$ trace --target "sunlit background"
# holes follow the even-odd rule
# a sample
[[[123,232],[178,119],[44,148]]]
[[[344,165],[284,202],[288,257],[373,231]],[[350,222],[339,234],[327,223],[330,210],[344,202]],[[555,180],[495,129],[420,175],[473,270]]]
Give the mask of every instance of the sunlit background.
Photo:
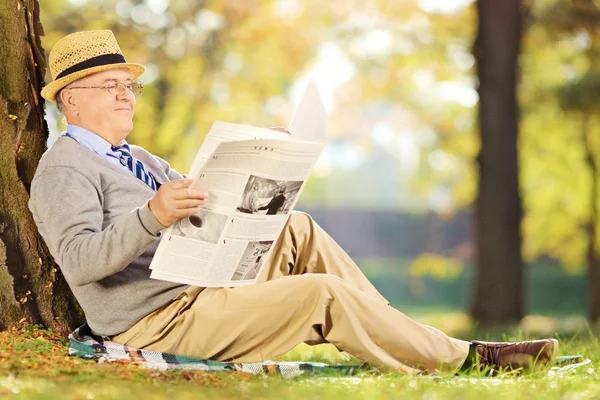
[[[477,132],[477,83],[472,46],[476,31],[476,12],[471,0],[307,0],[231,0],[209,1],[181,0],[40,0],[47,52],[65,34],[84,29],[113,29],[128,61],[145,64],[147,71],[140,80],[146,87],[138,99],[134,131],[127,140],[167,159],[177,170],[186,173],[212,121],[219,120],[264,126],[286,125],[309,76],[316,80],[328,113],[328,143],[296,207],[309,212],[346,249],[393,304],[409,307],[441,307],[462,312],[470,301],[474,245],[471,207],[476,194],[478,137]],[[561,19],[562,0],[530,0],[522,48],[519,93],[521,106],[520,157],[522,196],[524,203],[524,256],[527,263],[528,312],[584,314],[584,298],[578,294],[584,289],[585,221],[589,214],[589,181],[581,132],[582,121],[599,109],[582,110],[569,105],[561,90],[598,69],[591,56],[592,38],[587,27],[572,28]],[[50,104],[47,117],[53,141],[64,128],[64,123]]]

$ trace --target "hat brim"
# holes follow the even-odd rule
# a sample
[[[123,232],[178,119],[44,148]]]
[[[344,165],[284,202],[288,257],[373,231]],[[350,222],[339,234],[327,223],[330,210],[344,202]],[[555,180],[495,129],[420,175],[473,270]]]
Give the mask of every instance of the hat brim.
[[[110,64],[102,65],[75,72],[50,83],[43,88],[41,92],[42,97],[48,101],[55,102],[57,93],[66,86],[75,81],[89,75],[107,70],[116,69],[127,69],[130,74],[132,79],[135,79],[142,75],[145,70],[144,65],[133,63],[120,63],[116,64]]]

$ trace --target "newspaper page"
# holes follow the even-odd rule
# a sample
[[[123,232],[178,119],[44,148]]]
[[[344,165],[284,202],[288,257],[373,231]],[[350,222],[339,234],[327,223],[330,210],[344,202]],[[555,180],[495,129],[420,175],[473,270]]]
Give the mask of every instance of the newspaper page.
[[[151,264],[151,278],[177,282],[204,287],[231,287],[249,285],[255,283],[268,257],[300,195],[305,183],[325,144],[325,113],[316,90],[311,94],[305,95],[301,101],[299,108],[304,104],[304,110],[296,113],[289,127],[295,127],[291,135],[266,129],[244,125],[216,122],[211,129],[190,171],[189,178],[194,180],[194,185],[208,191],[209,197],[199,213],[179,221],[165,231]],[[315,103],[308,106],[304,100],[312,98]]]

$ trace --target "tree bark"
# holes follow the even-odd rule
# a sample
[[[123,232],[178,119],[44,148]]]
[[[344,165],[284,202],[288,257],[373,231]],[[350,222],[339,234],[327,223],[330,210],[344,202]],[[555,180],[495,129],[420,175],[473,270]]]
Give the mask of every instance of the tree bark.
[[[66,332],[82,321],[82,313],[39,234],[28,208],[29,189],[37,164],[46,147],[48,131],[44,116],[44,102],[40,95],[46,67],[45,54],[40,41],[43,30],[39,17],[39,4],[37,0],[17,0],[0,2],[0,78],[0,329],[5,329],[20,322],[41,324],[58,332]]]
[[[478,0],[479,30],[473,49],[479,78],[479,121],[481,146],[477,161],[480,167],[479,188],[476,204],[477,248],[478,249],[474,301],[472,307],[472,317],[483,324],[505,323],[519,321],[523,315],[523,276],[520,227],[522,212],[519,188],[517,147],[518,127],[518,110],[516,96],[518,77],[518,59],[522,26],[522,5],[520,0]]]

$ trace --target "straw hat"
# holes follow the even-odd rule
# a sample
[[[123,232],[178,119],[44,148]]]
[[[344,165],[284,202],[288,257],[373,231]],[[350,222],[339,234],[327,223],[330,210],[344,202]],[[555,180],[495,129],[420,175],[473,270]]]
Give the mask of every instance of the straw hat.
[[[58,41],[52,50],[49,57],[50,70],[53,81],[44,87],[41,92],[42,97],[49,101],[56,101],[56,93],[69,84],[88,75],[102,71],[119,68],[126,68],[134,80],[146,70],[143,65],[132,63],[127,63],[121,51],[114,35],[111,30],[97,30],[95,31],[84,31],[71,34]]]

